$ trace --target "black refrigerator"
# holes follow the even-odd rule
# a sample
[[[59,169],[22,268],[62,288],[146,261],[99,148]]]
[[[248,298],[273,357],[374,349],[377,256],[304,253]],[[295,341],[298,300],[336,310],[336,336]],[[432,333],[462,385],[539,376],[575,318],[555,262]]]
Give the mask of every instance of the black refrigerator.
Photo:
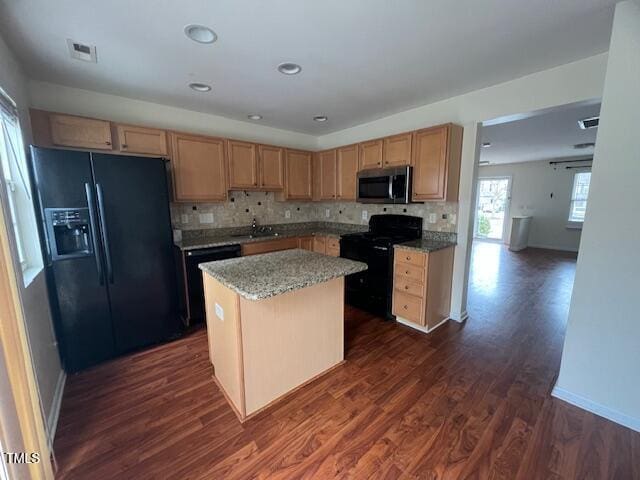
[[[31,147],[31,176],[45,261],[50,300],[60,352],[66,372],[75,372],[127,352],[177,336],[181,330],[177,312],[176,282],[165,159],[137,157]]]

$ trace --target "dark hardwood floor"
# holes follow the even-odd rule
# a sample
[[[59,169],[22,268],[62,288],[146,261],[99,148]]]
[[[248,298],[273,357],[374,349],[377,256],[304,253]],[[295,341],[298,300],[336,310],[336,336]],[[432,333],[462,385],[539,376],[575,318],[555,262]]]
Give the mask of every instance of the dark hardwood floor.
[[[532,249],[517,255],[496,244],[478,243],[474,247],[469,300],[470,319],[464,324],[449,322],[429,336],[349,308],[346,317],[346,363],[241,426],[211,378],[205,333],[202,329],[181,340],[117,360],[68,379],[55,445],[60,470],[58,478],[117,479],[381,478],[626,479],[640,478],[640,435],[549,396],[558,370],[575,266],[575,255]]]

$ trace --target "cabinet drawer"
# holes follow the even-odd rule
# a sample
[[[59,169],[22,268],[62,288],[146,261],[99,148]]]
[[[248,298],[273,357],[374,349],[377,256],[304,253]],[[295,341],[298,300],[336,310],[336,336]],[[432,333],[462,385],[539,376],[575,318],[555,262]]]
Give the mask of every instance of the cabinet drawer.
[[[241,247],[243,256],[253,255],[278,251],[298,248],[298,238],[286,238],[288,239],[283,239],[268,241],[258,242],[243,244]]]
[[[410,280],[403,276],[395,276],[394,281],[393,287],[397,290],[415,296],[422,298],[424,297],[424,286],[420,284]]]
[[[340,248],[340,243],[338,239],[331,237],[327,237],[326,244],[326,248],[329,249],[335,249],[339,250]]]
[[[412,281],[422,284],[424,284],[424,267],[417,266],[403,263],[395,263],[394,277],[403,276]]]
[[[422,267],[426,264],[426,254],[418,252],[404,249],[396,249],[394,253],[394,257],[395,261]]]
[[[423,317],[424,318],[422,305],[423,303],[421,298],[401,292],[397,290],[394,290],[393,297],[393,314],[420,325],[424,325]]]

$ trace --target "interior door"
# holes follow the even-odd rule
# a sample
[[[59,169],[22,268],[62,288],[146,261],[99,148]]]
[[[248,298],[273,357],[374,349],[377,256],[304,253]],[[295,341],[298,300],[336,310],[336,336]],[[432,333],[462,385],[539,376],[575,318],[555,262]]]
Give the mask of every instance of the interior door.
[[[509,221],[509,211],[511,195],[511,177],[487,177],[478,179],[478,183],[476,205],[476,212],[474,226],[474,237],[479,239],[504,242]]]
[[[175,266],[173,261],[168,189],[165,163],[163,159],[93,154],[92,160],[100,217],[100,225],[105,251],[105,264],[111,307],[114,334],[117,351],[123,352],[160,341],[178,332]]]

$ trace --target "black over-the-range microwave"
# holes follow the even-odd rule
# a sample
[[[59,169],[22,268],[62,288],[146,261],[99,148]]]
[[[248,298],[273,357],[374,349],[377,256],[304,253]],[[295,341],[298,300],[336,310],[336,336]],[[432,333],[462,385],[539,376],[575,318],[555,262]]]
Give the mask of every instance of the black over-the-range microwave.
[[[358,173],[357,180],[357,201],[361,203],[407,204],[411,202],[411,182],[412,166],[399,167],[365,170]]]

